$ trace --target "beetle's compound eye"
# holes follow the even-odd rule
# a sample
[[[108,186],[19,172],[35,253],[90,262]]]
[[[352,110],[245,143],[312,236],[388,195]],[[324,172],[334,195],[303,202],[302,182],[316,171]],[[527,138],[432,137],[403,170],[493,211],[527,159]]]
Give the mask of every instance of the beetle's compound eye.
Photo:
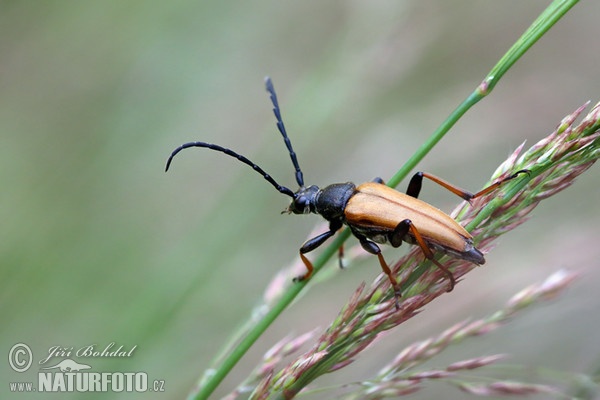
[[[307,188],[302,188],[296,192],[292,201],[288,208],[288,212],[296,214],[307,214],[315,211],[314,210],[315,199],[317,195],[320,191],[318,187],[313,185]]]
[[[310,198],[307,196],[302,194],[295,197],[292,201],[288,209],[289,212],[296,214],[306,214],[310,213],[310,203],[311,205]]]

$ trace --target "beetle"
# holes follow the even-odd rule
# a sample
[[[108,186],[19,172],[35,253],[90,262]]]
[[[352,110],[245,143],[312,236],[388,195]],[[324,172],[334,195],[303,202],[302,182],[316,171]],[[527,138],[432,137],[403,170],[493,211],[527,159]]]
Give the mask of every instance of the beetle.
[[[380,178],[357,186],[353,182],[337,183],[321,188],[315,185],[305,186],[303,174],[284,125],[276,94],[271,80],[268,76],[265,80],[266,89],[270,96],[278,130],[282,136],[289,153],[295,172],[295,176],[299,189],[295,192],[277,182],[259,166],[244,156],[230,149],[215,144],[203,142],[190,142],[177,147],[168,158],[165,171],[169,170],[173,158],[182,150],[193,147],[205,148],[226,154],[251,167],[281,193],[292,198],[291,203],[284,212],[296,214],[319,214],[329,222],[329,229],[304,243],[298,251],[307,271],[293,280],[302,281],[309,279],[313,273],[313,265],[305,255],[323,244],[346,224],[365,251],[376,256],[394,291],[396,309],[399,307],[400,287],[382,254],[379,244],[387,244],[398,248],[403,242],[418,245],[426,257],[447,276],[449,283],[448,292],[455,287],[455,279],[452,272],[435,260],[434,252],[440,252],[479,265],[485,264],[484,255],[474,245],[473,238],[464,228],[448,215],[431,205],[419,199],[423,178],[429,179],[468,201],[492,192],[502,184],[530,171],[522,170],[494,183],[474,194],[459,188],[436,176],[425,172],[417,172],[411,179],[405,194],[386,186]]]

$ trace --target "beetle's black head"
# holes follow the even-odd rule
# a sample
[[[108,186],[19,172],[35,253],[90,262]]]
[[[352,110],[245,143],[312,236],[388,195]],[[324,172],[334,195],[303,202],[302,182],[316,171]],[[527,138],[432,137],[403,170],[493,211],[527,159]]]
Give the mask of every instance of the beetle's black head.
[[[287,213],[301,214],[316,213],[316,206],[315,206],[318,196],[322,192],[316,185],[312,185],[308,187],[302,187],[295,193],[289,206],[286,210]]]

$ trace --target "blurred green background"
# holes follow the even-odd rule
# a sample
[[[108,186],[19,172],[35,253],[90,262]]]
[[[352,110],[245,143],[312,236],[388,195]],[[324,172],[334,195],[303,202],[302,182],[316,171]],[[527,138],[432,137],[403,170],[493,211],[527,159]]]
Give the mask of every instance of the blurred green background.
[[[273,78],[285,121],[308,184],[371,180],[375,175],[388,179],[449,113],[471,90],[545,7],[549,1],[438,1],[314,2],[119,2],[0,2],[0,172],[3,185],[1,205],[0,351],[6,356],[13,343],[24,342],[34,350],[34,366],[22,375],[0,362],[1,398],[135,398],[136,394],[9,394],[8,382],[37,380],[38,363],[52,345],[77,348],[95,343],[100,349],[112,342],[127,348],[137,346],[132,359],[89,359],[94,371],[146,371],[151,379],[164,379],[166,394],[138,394],[138,398],[183,398],[228,336],[248,316],[274,274],[297,258],[297,250],[320,218],[279,215],[289,202],[248,168],[220,154],[197,149],[180,154],[168,174],[163,173],[165,159],[177,145],[194,139],[230,146],[258,163],[281,183],[295,189],[292,166],[275,126],[263,79],[266,74]],[[564,267],[582,275],[565,296],[492,334],[452,349],[434,361],[433,366],[484,354],[511,353],[510,363],[570,371],[587,371],[600,360],[599,323],[599,177],[596,165],[571,188],[537,207],[530,222],[501,239],[485,266],[470,274],[452,293],[442,297],[418,317],[388,335],[344,372],[319,379],[319,386],[368,378],[407,344],[438,332],[461,319],[481,317],[496,310],[516,291]],[[504,77],[491,96],[470,111],[419,167],[471,190],[481,187],[498,164],[525,139],[530,145],[552,131],[561,119],[589,99],[600,101],[599,3],[590,1],[577,5]],[[289,309],[253,348],[216,393],[224,396],[245,376],[263,352],[284,335],[326,326],[361,281],[371,282],[380,271],[376,261],[369,259],[314,288]],[[458,202],[452,195],[428,184],[421,197],[447,211]],[[433,383],[420,397],[464,398],[464,394]],[[405,250],[386,250],[388,260],[397,259]]]

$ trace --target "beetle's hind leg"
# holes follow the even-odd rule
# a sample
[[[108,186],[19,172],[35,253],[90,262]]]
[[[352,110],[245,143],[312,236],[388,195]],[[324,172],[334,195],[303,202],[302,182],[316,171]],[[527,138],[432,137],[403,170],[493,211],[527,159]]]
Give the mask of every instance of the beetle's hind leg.
[[[401,243],[404,237],[410,232],[413,236],[417,244],[421,249],[427,259],[431,261],[447,276],[450,281],[450,285],[447,291],[449,292],[453,290],[456,282],[452,272],[438,262],[434,257],[433,251],[430,248],[410,219],[405,219],[398,224],[394,230],[390,233],[388,238],[393,247],[398,247]]]
[[[524,173],[526,174],[530,174],[530,170],[520,170],[505,178],[495,182],[485,188],[474,194],[458,187],[436,176],[426,172],[417,172],[411,179],[407,189],[406,194],[417,199],[422,187],[423,178],[426,178],[438,184],[467,201],[480,197],[495,190],[504,183],[509,181]]]

